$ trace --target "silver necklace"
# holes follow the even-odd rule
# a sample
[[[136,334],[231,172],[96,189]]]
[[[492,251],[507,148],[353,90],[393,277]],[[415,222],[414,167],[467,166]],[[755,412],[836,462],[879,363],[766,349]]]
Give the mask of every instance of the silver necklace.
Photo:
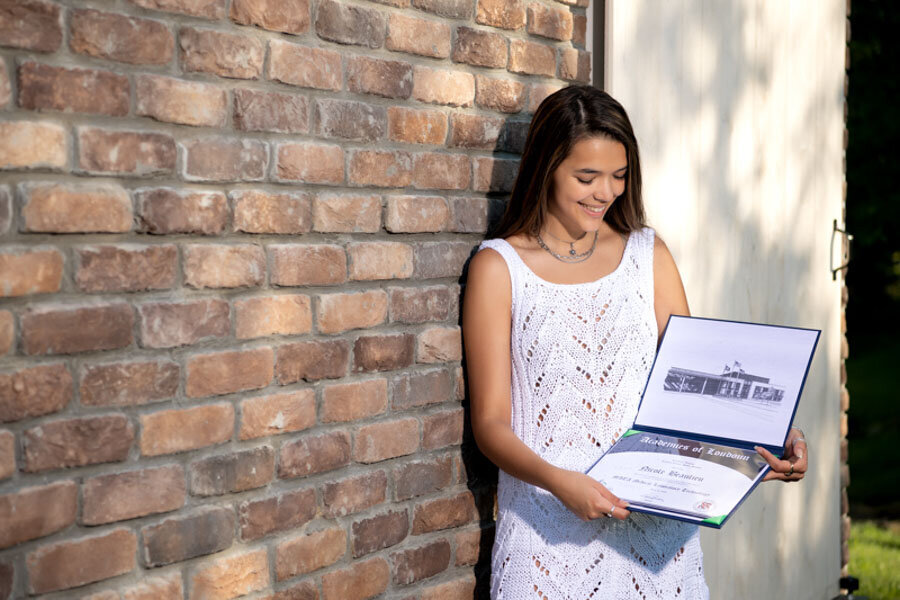
[[[539,246],[550,254],[556,259],[566,263],[577,263],[582,262],[591,256],[595,249],[599,232],[595,231],[593,240],[589,249],[579,255],[574,249],[574,242],[566,242],[570,244],[570,250],[568,255],[561,255],[549,248],[539,234],[536,236]]]

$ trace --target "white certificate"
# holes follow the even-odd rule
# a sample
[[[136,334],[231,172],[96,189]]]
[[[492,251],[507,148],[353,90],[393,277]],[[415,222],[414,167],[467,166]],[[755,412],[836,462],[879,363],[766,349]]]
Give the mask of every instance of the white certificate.
[[[631,430],[599,461],[587,472],[619,497],[629,502],[632,510],[679,518],[719,527],[766,472],[767,463],[754,451],[685,438]]]

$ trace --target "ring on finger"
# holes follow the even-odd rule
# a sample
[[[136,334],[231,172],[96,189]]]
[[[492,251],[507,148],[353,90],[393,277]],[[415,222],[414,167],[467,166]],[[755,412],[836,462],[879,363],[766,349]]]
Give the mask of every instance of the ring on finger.
[[[787,477],[791,477],[794,473],[794,466],[792,463],[790,466],[790,469],[786,474]]]
[[[610,510],[606,513],[605,514],[607,518],[613,518],[615,509],[615,506],[611,506]]]

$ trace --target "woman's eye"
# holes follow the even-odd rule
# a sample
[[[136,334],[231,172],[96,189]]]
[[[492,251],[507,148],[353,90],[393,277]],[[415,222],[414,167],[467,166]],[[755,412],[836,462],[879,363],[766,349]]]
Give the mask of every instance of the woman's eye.
[[[620,175],[614,175],[614,178],[617,180],[621,181],[625,180],[626,175],[624,174]]]
[[[583,180],[579,178],[575,178],[581,183],[586,185],[592,183],[593,179],[589,180]]]

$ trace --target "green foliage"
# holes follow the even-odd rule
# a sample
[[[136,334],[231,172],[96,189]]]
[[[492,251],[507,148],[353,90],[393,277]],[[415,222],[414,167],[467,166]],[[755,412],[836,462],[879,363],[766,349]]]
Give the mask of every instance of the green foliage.
[[[849,572],[860,579],[860,589],[855,593],[867,596],[869,600],[895,600],[900,597],[900,522],[852,521],[851,526]]]

